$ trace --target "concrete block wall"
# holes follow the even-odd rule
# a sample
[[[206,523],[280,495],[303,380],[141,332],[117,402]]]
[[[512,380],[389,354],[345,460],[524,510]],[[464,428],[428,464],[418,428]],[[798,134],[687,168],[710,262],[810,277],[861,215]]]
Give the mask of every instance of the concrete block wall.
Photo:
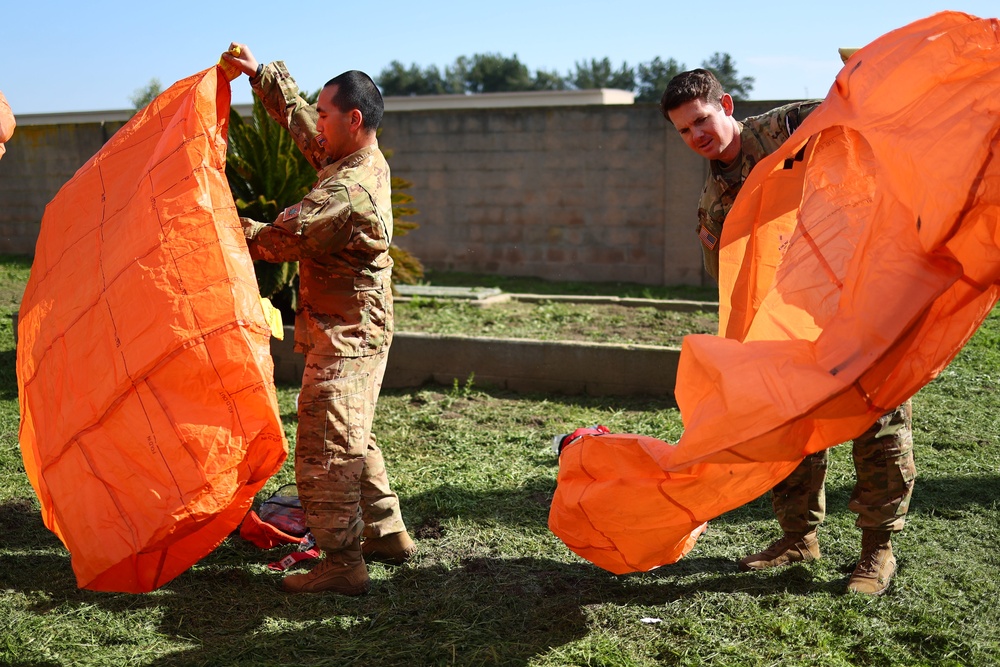
[[[697,204],[707,171],[707,163],[688,149],[653,104],[600,105],[386,112],[380,144],[392,154],[389,161],[394,174],[411,181],[419,228],[397,242],[415,254],[428,268],[583,281],[621,281],[648,284],[713,284],[702,270],[699,243],[695,234]],[[21,118],[0,166],[0,253],[32,255],[45,204],[124,122],[122,112],[109,112],[105,121],[45,123],[45,119]],[[736,117],[756,114],[781,103],[775,101],[739,104]]]
[[[702,277],[695,236],[691,232],[694,210],[705,174],[703,161],[691,155],[652,105],[409,112],[387,115],[380,142],[393,153],[390,162],[394,173],[411,180],[420,229],[398,241],[431,268],[542,277],[557,280],[602,281],[614,280],[650,284],[700,284]]]
[[[645,284],[714,284],[703,271],[700,247],[695,234],[697,205],[707,172],[707,163],[686,147],[653,103],[628,105],[411,111],[386,114],[380,142],[390,152],[392,172],[411,181],[419,229],[397,241],[399,245],[413,252],[428,268],[582,281],[621,281]],[[737,105],[737,117],[759,114],[782,102],[748,102]]]
[[[123,123],[119,122],[72,123],[51,125],[34,125],[19,122],[11,141],[6,144],[7,151],[0,163],[0,254],[21,255],[33,255],[41,219],[46,205],[83,164],[95,154]]]

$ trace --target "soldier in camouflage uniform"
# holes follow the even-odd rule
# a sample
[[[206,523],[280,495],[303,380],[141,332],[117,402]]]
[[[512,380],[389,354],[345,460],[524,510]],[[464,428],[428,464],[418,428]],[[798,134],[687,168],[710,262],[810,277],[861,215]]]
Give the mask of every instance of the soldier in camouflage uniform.
[[[761,159],[778,149],[820,102],[816,101],[790,104],[740,122],[733,117],[733,101],[710,71],[699,69],[680,74],[670,81],[660,103],[661,112],[674,125],[689,148],[710,160],[710,171],[700,203],[698,231],[707,272],[718,280],[720,236],[726,218],[748,174]],[[858,515],[856,525],[862,529],[862,554],[848,584],[848,591],[880,595],[886,591],[897,566],[890,542],[891,534],[903,529],[915,476],[911,428],[911,405],[909,401],[884,415],[853,442],[853,455],[857,478],[848,507]],[[820,557],[816,531],[825,516],[825,480],[829,456],[826,450],[806,456],[798,467],[772,490],[772,504],[784,535],[765,550],[739,560],[741,570],[764,569]]]
[[[294,592],[332,591],[350,596],[366,593],[370,585],[364,558],[397,564],[409,559],[417,551],[405,528],[396,494],[390,488],[382,455],[370,430],[393,334],[393,307],[390,281],[392,262],[388,252],[393,230],[389,168],[377,144],[376,133],[384,105],[377,87],[364,72],[348,71],[326,83],[315,106],[307,104],[282,62],[261,65],[243,44],[238,55],[223,56],[249,76],[252,88],[272,117],[289,131],[301,151],[318,171],[318,182],[302,201],[284,210],[271,225],[241,218],[252,258],[273,262],[299,261],[300,308],[295,321],[295,349],[305,354],[305,368],[299,402],[295,463],[297,487],[309,528],[326,557],[310,573],[285,576],[281,588]]]

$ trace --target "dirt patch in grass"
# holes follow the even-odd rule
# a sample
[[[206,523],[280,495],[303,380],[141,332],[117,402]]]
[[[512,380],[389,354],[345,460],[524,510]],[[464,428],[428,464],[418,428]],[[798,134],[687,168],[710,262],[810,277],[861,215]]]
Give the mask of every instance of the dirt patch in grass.
[[[416,299],[396,304],[396,327],[398,331],[524,339],[580,341],[625,344],[640,344],[677,347],[685,335],[699,333],[716,334],[718,327],[718,314],[713,312],[680,312],[641,306],[543,301],[538,303],[512,301],[482,307],[463,301],[440,299]]]

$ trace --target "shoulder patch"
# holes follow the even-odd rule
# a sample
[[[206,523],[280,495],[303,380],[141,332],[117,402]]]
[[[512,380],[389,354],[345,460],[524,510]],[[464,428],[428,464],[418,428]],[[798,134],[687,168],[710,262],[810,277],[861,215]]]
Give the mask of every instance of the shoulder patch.
[[[708,230],[706,226],[701,225],[698,234],[704,246],[710,250],[714,250],[718,242],[718,237]]]
[[[301,202],[286,208],[283,212],[282,219],[286,221],[296,218],[300,214],[301,210]]]

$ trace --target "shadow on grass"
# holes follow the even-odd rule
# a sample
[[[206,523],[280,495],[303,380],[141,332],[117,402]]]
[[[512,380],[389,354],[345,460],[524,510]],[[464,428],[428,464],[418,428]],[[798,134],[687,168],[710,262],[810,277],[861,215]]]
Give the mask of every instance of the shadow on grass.
[[[16,362],[16,351],[12,349],[0,352],[0,400],[16,400],[18,396],[17,389]]]
[[[154,610],[156,630],[171,647],[143,658],[143,665],[210,664],[520,664],[591,634],[589,605],[637,605],[636,616],[673,601],[705,593],[740,594],[749,596],[839,594],[845,580],[821,580],[808,567],[794,566],[770,573],[738,573],[730,558],[692,557],[649,573],[615,576],[584,562],[570,563],[535,557],[504,558],[446,553],[446,541],[426,539],[415,564],[399,568],[372,565],[373,589],[368,597],[346,598],[334,595],[286,595],[277,589],[280,577],[264,567],[280,554],[261,551],[238,539],[229,539],[196,566],[159,590],[142,596],[77,590],[68,557],[57,539],[43,525],[35,503],[25,498],[0,505],[0,529],[4,534],[0,589],[28,594],[31,613],[41,615],[95,607],[115,616],[118,625],[129,626],[136,611]],[[497,521],[528,525],[525,515],[544,521],[552,481],[536,477],[516,491],[482,494],[444,486],[434,492],[446,494],[447,512],[425,516],[423,527],[456,515],[467,521]],[[923,480],[918,486],[913,511],[962,512],[993,504],[998,474]],[[762,498],[715,521],[738,522],[770,517],[769,503]],[[403,498],[403,505],[429,510],[432,494]],[[831,489],[831,503],[846,503],[848,484]],[[137,641],[110,633],[106,643]]]

